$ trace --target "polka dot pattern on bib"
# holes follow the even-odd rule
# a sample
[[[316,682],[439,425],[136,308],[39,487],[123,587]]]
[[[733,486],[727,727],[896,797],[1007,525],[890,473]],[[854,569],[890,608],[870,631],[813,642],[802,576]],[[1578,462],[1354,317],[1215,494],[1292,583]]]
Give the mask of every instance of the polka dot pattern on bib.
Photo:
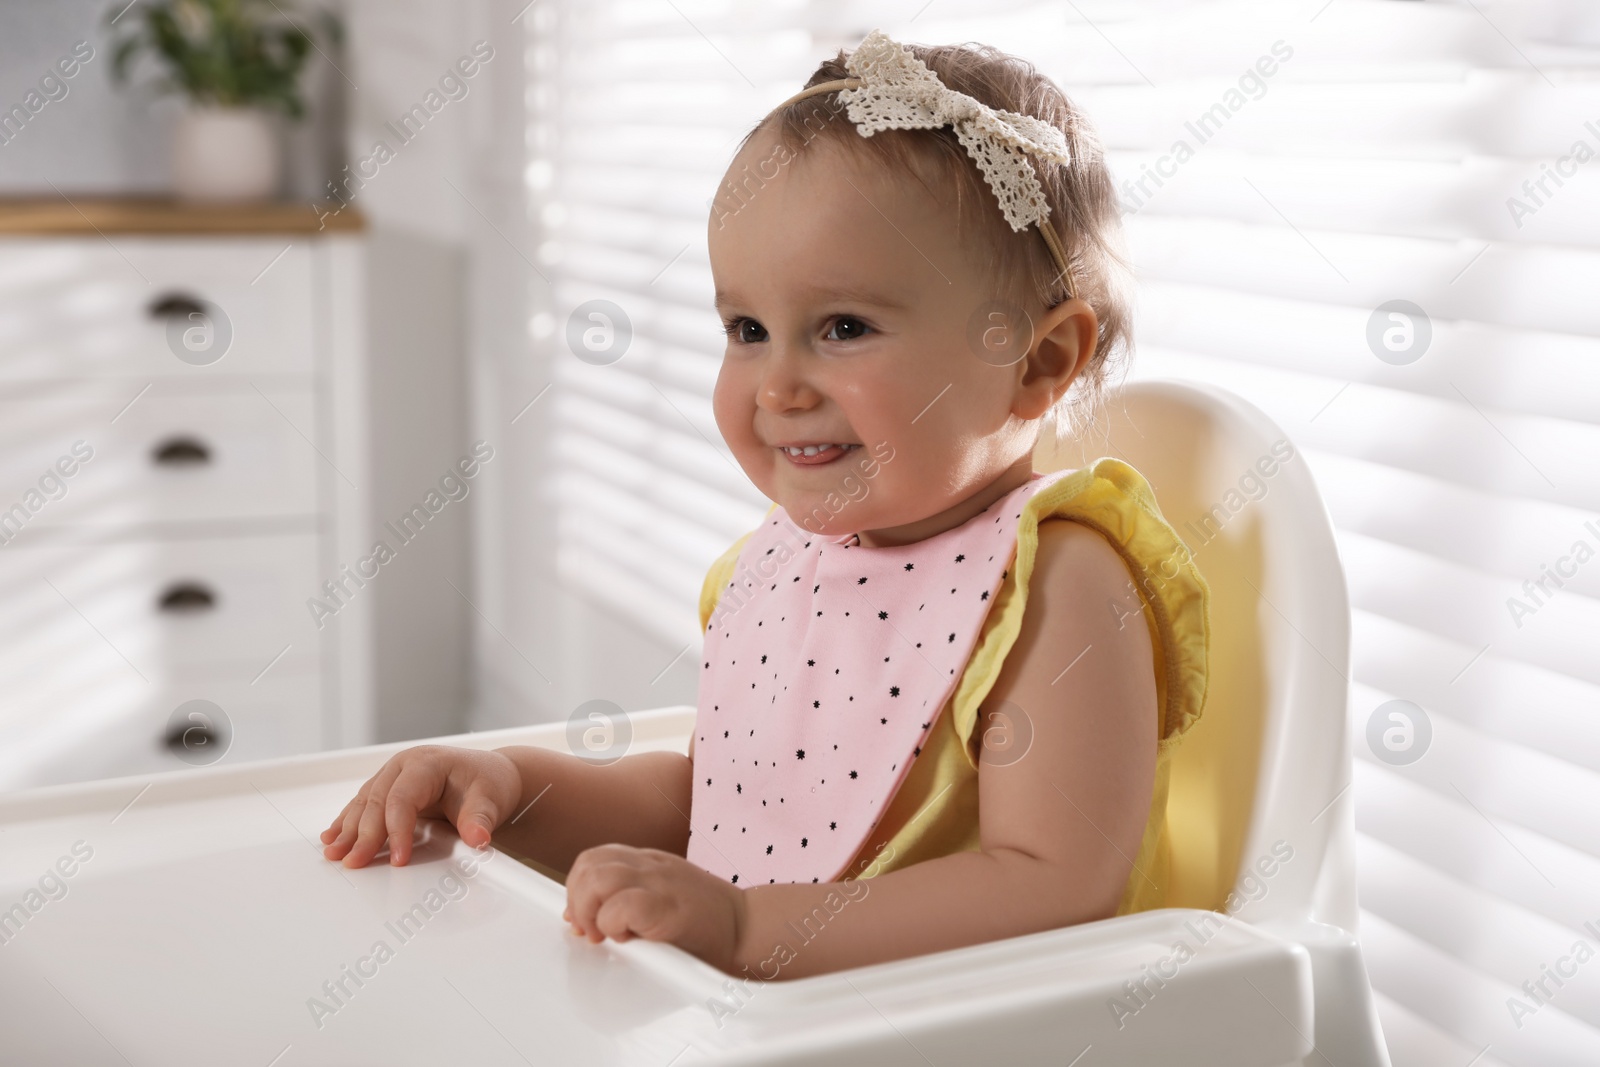
[[[962,525],[908,546],[863,547],[854,536],[832,539],[804,531],[778,507],[747,540],[707,627],[698,692],[689,860],[738,885],[836,880],[871,834],[920,751],[939,712],[954,690],[1015,553],[1017,524],[1027,499],[1067,472],[1031,479]]]

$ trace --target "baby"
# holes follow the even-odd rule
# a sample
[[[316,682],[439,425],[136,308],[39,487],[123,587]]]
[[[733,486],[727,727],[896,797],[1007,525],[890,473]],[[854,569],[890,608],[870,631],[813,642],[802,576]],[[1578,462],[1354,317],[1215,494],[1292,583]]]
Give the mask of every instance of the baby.
[[[875,32],[853,52],[823,63],[802,91],[761,120],[736,155],[710,217],[709,252],[727,343],[713,401],[726,444],[774,509],[707,574],[699,609],[705,633],[697,717],[688,753],[638,753],[604,766],[545,749],[514,747],[491,752],[420,746],[394,756],[322,834],[328,858],[361,867],[387,846],[391,864],[407,863],[418,817],[445,817],[470,846],[498,845],[566,876],[568,922],[588,940],[667,940],[728,973],[790,979],[1162,907],[1168,890],[1165,812],[1168,755],[1204,704],[1207,588],[1138,472],[1113,459],[1041,476],[1032,465],[1040,433],[1063,433],[1100,398],[1108,368],[1129,345],[1128,280],[1112,183],[1090,125],[1053,83],[1021,61],[984,47],[904,47]]]

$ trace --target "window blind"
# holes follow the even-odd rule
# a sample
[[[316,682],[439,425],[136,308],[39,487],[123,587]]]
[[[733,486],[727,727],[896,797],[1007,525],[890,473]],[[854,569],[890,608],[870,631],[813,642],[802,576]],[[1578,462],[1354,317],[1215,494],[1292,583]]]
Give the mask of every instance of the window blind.
[[[723,349],[706,249],[707,207],[738,140],[760,114],[787,95],[814,63],[811,35],[791,22],[795,5],[767,7],[656,0],[652,2],[541,5],[529,39],[539,56],[529,75],[530,121],[539,129],[529,173],[530,200],[542,226],[541,269],[552,280],[550,308],[530,325],[536,354],[551,367],[554,424],[549,495],[557,514],[557,567],[562,579],[675,647],[700,639],[696,608],[703,574],[717,555],[758,522],[768,505],[734,462],[716,428],[708,403]],[[589,350],[588,343],[612,344],[626,333],[626,348]]]
[[[705,250],[706,206],[735,143],[749,124],[795,89],[821,56],[879,26],[902,41],[982,40],[1035,61],[1093,115],[1120,185],[1140,285],[1134,377],[1188,377],[1223,385],[1263,408],[1301,445],[1335,520],[1354,605],[1352,719],[1363,944],[1396,1065],[1600,1063],[1600,957],[1535,1002],[1527,990],[1582,939],[1599,955],[1600,852],[1600,558],[1573,565],[1578,541],[1600,553],[1600,162],[1575,161],[1579,141],[1600,152],[1600,18],[1576,0],[1521,4],[1342,0],[1263,4],[1108,0],[1062,3],[746,4],[643,1],[542,4],[529,80],[530,204],[539,221],[555,307],[533,321],[534,351],[552,367],[557,423],[550,484],[563,578],[675,645],[697,639],[694,608],[705,567],[765,510],[718,437],[708,403],[721,348]],[[1400,768],[1378,760],[1364,742],[1369,715],[1391,698],[1422,706],[1434,727],[1426,758]],[[571,310],[600,298],[623,308],[633,333],[625,355],[603,366],[574,357],[566,338]],[[1367,337],[1381,305],[1399,299],[1422,308],[1430,341],[1414,361],[1385,360]]]

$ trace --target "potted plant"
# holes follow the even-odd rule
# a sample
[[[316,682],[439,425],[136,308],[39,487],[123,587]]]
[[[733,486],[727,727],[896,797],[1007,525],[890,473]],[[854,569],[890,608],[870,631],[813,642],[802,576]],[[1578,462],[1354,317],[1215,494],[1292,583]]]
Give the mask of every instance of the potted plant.
[[[297,83],[309,52],[315,46],[309,20],[294,13],[292,0],[149,0],[130,12],[119,1],[107,17],[114,27],[125,12],[130,17],[116,32],[112,69],[116,80],[126,83],[131,63],[147,53],[164,68],[156,89],[185,94],[188,104],[176,127],[173,148],[174,187],[180,197],[204,200],[239,200],[272,197],[278,192],[282,171],[282,151],[277,119],[299,120],[306,112]],[[323,35],[336,43],[340,27],[331,14],[322,14]]]

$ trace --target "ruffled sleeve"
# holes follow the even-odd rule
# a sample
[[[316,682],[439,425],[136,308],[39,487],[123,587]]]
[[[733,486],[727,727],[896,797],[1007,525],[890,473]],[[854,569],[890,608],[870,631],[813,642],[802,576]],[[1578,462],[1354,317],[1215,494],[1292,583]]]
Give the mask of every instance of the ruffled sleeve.
[[[1162,515],[1150,484],[1131,466],[1109,456],[1062,477],[1030,498],[1019,521],[1014,577],[995,609],[998,617],[988,626],[956,693],[954,709],[957,732],[969,739],[976,724],[979,704],[986,697],[1020,631],[1030,578],[1038,546],[1038,523],[1045,518],[1066,518],[1090,527],[1104,536],[1127,564],[1143,603],[1154,647],[1158,706],[1161,710],[1159,748],[1165,752],[1199,719],[1204,707],[1208,681],[1209,591],[1182,539]]]

